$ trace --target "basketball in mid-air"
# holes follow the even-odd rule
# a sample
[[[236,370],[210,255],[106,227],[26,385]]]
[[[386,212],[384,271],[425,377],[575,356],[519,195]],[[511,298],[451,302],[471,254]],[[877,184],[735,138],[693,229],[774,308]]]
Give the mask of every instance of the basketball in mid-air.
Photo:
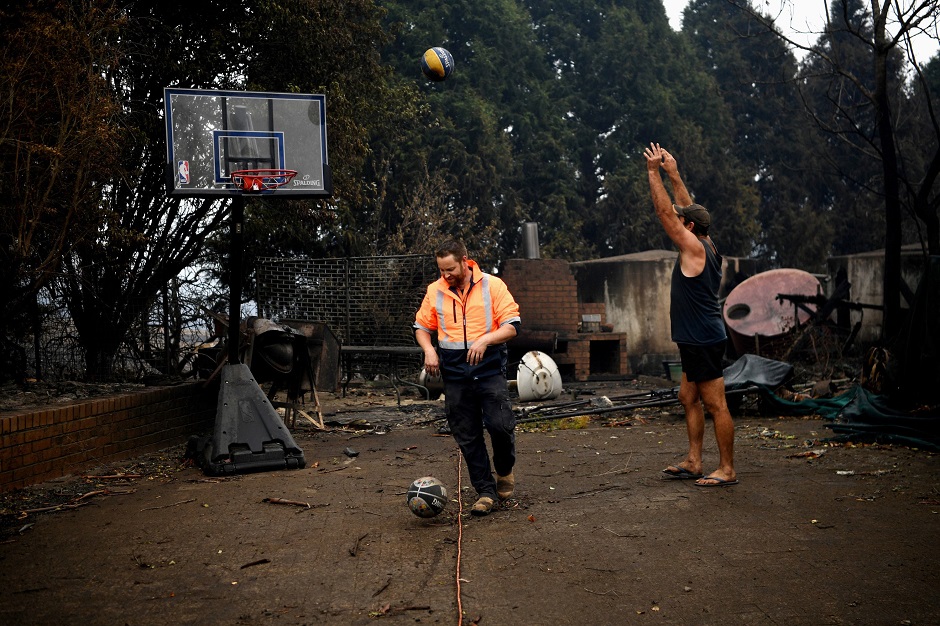
[[[448,78],[454,70],[454,59],[449,51],[441,47],[433,47],[425,51],[421,59],[421,67],[422,71],[427,78],[433,81],[442,81]]]
[[[409,488],[407,494],[407,503],[412,512],[419,517],[426,518],[434,517],[443,511],[447,503],[447,489],[437,478],[427,476],[416,479]]]

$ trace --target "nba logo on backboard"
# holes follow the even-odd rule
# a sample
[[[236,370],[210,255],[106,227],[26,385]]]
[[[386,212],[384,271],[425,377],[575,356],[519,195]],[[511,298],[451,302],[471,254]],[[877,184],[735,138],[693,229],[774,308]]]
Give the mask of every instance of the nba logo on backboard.
[[[184,160],[180,160],[178,163],[178,180],[179,184],[190,184],[190,172],[189,161]]]

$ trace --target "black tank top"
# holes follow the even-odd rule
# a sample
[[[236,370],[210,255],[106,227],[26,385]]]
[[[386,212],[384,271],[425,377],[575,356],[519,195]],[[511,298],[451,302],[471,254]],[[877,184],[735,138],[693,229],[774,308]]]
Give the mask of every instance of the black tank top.
[[[672,273],[671,288],[671,304],[670,313],[672,340],[677,343],[697,345],[712,345],[727,340],[725,327],[718,298],[718,292],[722,275],[721,270],[722,258],[705,239],[699,239],[700,243],[705,247],[706,259],[703,271],[697,277],[688,277],[682,274],[678,257]]]

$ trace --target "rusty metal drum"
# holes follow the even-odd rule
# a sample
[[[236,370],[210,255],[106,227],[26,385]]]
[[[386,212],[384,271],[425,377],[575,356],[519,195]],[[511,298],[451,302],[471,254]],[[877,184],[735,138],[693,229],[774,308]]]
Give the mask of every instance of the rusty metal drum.
[[[737,355],[754,354],[770,357],[777,356],[790,333],[809,320],[815,308],[814,304],[805,304],[800,307],[779,295],[799,295],[812,297],[821,293],[821,285],[816,277],[802,270],[785,268],[772,270],[755,275],[738,284],[729,294],[724,303],[723,316]]]

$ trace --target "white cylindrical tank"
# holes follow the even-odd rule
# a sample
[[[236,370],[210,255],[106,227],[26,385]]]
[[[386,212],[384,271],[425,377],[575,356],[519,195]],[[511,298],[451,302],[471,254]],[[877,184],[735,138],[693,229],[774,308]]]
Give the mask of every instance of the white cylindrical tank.
[[[520,401],[547,400],[557,398],[562,393],[563,387],[560,372],[555,362],[547,354],[537,351],[530,351],[524,355],[518,366],[516,384]]]

